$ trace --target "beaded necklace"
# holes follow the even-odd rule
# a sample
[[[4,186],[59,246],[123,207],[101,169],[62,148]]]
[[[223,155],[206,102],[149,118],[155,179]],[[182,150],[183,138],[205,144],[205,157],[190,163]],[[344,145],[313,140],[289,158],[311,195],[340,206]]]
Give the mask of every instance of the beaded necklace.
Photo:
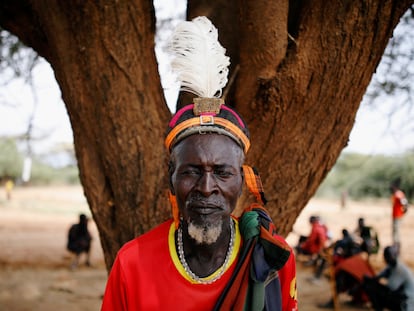
[[[228,248],[227,252],[226,257],[222,266],[217,270],[218,272],[213,278],[209,279],[203,278],[198,276],[193,272],[191,270],[185,258],[183,247],[182,230],[181,225],[178,229],[177,236],[177,245],[179,257],[181,263],[187,275],[194,281],[201,284],[210,284],[221,278],[225,271],[230,260],[231,255],[233,251],[235,238],[235,231],[233,221],[230,221],[230,228],[231,234]]]

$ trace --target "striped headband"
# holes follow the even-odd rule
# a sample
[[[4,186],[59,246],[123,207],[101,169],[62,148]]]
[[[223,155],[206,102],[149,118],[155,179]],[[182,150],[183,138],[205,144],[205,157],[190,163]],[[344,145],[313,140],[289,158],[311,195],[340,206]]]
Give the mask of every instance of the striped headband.
[[[231,108],[225,105],[223,100],[219,98],[194,98],[194,103],[186,106],[182,108],[174,115],[169,124],[165,141],[166,148],[170,152],[174,146],[185,138],[191,135],[203,133],[216,133],[225,135],[231,138],[243,149],[246,154],[250,147],[250,135],[245,123],[237,112]]]

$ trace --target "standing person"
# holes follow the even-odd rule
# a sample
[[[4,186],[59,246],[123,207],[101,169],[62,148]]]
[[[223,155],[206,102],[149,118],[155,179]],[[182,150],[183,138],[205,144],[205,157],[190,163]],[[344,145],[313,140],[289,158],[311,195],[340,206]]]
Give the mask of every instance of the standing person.
[[[399,254],[401,248],[400,233],[400,228],[402,219],[408,207],[408,202],[404,193],[400,188],[401,179],[397,178],[394,182],[391,183],[390,188],[391,193],[392,213],[392,240]]]
[[[410,269],[400,260],[398,258],[398,249],[394,246],[387,246],[384,250],[383,256],[387,265],[386,268],[374,277],[364,277],[363,287],[369,298],[375,311],[381,311],[385,309],[393,311],[410,311],[414,310],[414,276]],[[381,283],[382,279],[386,280],[385,284]]]
[[[348,191],[347,190],[343,190],[341,193],[340,205],[341,209],[345,209],[347,205],[348,193]]]
[[[207,84],[219,86],[208,92],[196,92],[194,86],[185,89],[195,93],[200,98],[194,98],[194,103],[179,109],[169,124],[165,144],[170,154],[168,169],[172,218],[150,231],[125,244],[118,253],[108,278],[101,311],[118,310],[160,310],[171,309],[204,311],[219,310],[297,310],[295,259],[291,249],[283,238],[275,233],[275,228],[263,205],[265,201],[259,177],[252,168],[243,165],[250,143],[249,132],[239,113],[224,104],[220,98],[212,98],[226,83],[226,79]],[[198,59],[203,63],[197,68],[215,70],[222,73],[227,69],[222,66],[206,67],[206,43],[215,45],[214,49],[224,54],[224,50],[217,41],[217,30],[206,17],[199,17],[190,22],[185,22],[178,26],[173,38],[173,44],[182,46],[183,51],[178,54],[196,53],[196,38],[200,37],[204,57]],[[233,215],[244,181],[258,201],[247,208],[240,218]],[[188,56],[189,73],[194,73],[193,77],[200,78],[195,65]],[[180,36],[181,31],[185,33],[187,41]],[[193,82],[188,74],[186,82]],[[201,91],[206,90],[202,85]]]
[[[6,195],[7,200],[11,200],[12,192],[12,191],[14,187],[14,183],[12,179],[10,178],[8,178],[5,183],[5,187]]]
[[[74,258],[71,265],[71,268],[74,269],[78,266],[81,254],[85,253],[86,258],[84,263],[88,266],[90,266],[90,250],[92,237],[88,229],[88,217],[84,214],[79,214],[79,221],[77,224],[73,224],[70,228],[68,234],[67,248],[70,252],[74,254]]]

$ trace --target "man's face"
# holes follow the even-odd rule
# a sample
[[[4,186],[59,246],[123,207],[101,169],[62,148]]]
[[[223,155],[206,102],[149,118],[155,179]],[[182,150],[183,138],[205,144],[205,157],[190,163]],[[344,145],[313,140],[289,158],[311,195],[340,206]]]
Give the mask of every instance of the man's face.
[[[241,169],[244,157],[242,149],[231,139],[227,136],[215,134],[206,134],[204,135],[192,135],[181,142],[172,150],[171,159],[173,168],[170,172],[171,190],[176,196],[179,209],[184,221],[187,223],[190,235],[200,243],[213,243],[221,231],[223,223],[228,224],[229,216],[236,206],[237,201],[242,189],[243,178]]]

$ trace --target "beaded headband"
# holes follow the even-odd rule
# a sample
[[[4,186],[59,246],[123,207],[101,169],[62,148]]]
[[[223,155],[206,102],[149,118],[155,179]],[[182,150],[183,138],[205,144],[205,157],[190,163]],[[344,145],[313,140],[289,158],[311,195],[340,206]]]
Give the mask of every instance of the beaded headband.
[[[242,119],[234,110],[224,105],[223,100],[216,98],[194,98],[194,104],[185,106],[176,113],[170,122],[165,141],[165,146],[169,152],[179,142],[191,135],[203,133],[216,133],[226,135],[232,139],[243,149],[246,154],[250,147],[249,132]]]

